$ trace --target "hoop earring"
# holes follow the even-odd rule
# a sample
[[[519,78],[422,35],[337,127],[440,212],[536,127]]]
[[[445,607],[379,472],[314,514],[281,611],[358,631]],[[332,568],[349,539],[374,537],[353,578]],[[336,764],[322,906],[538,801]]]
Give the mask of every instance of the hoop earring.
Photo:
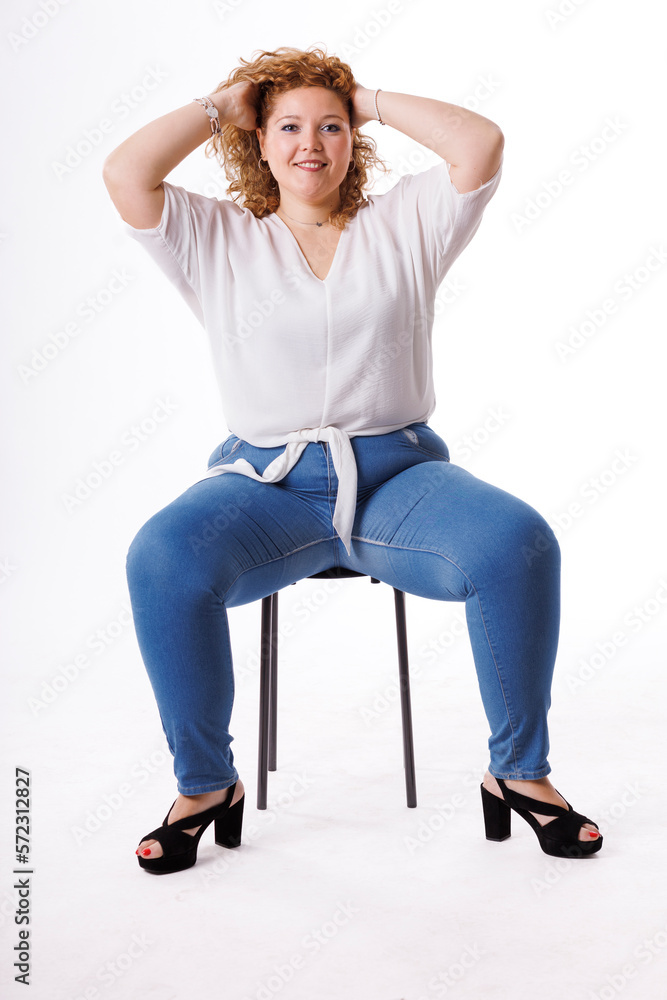
[[[351,160],[348,166],[348,168],[347,173],[351,172],[355,168],[355,164],[354,160]]]
[[[262,163],[267,163],[268,166],[268,160],[264,160],[261,156],[258,162],[258,168],[260,172],[267,173],[271,173],[270,167],[267,167],[267,169],[262,168]]]

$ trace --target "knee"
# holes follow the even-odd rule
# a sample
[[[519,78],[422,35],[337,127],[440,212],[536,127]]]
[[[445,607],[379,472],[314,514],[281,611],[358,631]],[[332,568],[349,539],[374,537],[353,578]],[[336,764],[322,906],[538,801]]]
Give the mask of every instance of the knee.
[[[155,589],[166,588],[181,595],[196,595],[212,587],[225,589],[229,584],[228,579],[235,569],[233,535],[230,528],[234,515],[229,509],[208,511],[203,518],[196,517],[176,504],[171,504],[151,517],[138,531],[128,550],[126,561],[127,582],[131,593],[149,588]]]
[[[131,592],[153,575],[157,566],[161,564],[169,549],[168,542],[162,529],[160,514],[152,516],[139,530],[132,541],[128,550],[126,560],[126,571],[128,583]]]
[[[152,516],[139,530],[130,545],[126,559],[126,569],[128,584],[131,592],[148,585],[167,585],[171,587],[188,576],[187,540],[183,532],[164,509]]]
[[[539,566],[546,568],[547,563],[552,570],[560,570],[561,555],[560,546],[553,530],[544,517],[527,504],[523,504],[521,512],[516,524],[513,542],[520,556],[521,562],[529,569]]]

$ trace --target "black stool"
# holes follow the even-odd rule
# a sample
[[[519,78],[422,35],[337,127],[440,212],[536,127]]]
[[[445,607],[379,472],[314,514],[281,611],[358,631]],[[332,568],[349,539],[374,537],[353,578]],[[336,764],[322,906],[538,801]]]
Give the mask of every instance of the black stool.
[[[278,604],[278,591],[262,599],[261,625],[259,751],[257,808],[264,811],[267,807],[268,770],[276,771],[277,722]],[[402,721],[404,767],[405,771],[407,806],[411,808],[416,807],[416,787],[408,660],[405,606],[405,594],[393,587],[394,591]],[[333,568],[311,575],[308,579],[361,577],[366,574],[340,568]],[[371,583],[376,584],[381,582],[371,576]]]

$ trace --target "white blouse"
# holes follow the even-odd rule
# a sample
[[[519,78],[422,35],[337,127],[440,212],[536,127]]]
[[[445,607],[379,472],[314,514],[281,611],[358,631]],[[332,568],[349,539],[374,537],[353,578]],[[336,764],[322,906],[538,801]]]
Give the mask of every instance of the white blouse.
[[[246,460],[214,466],[202,478],[234,471],[264,482],[279,482],[295,464],[309,441],[328,441],[339,482],[333,525],[349,553],[356,502],[357,476],[351,436],[380,435],[428,419],[435,409],[431,343],[435,293],[450,267],[475,234],[485,207],[499,184],[502,168],[479,189],[460,194],[449,177],[449,165],[445,160],[422,172],[403,175],[389,192],[371,195],[342,232],[326,279],[315,276],[289,227],[275,214],[259,219],[230,200],[216,200],[163,181],[165,200],[161,221],[155,229],[136,229],[125,222],[126,231],[143,245],[180,293],[208,334],[226,422],[231,432],[256,447],[287,447],[260,475]]]

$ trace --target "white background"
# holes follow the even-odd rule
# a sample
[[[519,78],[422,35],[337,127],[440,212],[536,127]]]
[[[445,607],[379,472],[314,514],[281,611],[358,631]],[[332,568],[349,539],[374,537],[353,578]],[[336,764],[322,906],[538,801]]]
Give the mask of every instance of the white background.
[[[33,771],[33,998],[315,998],[430,1000],[434,997],[662,998],[667,965],[664,839],[664,609],[667,602],[667,557],[664,544],[664,280],[667,251],[664,188],[664,54],[658,9],[652,1],[446,2],[435,0],[276,4],[263,0],[171,2],[24,2],[5,3],[0,34],[4,107],[0,252],[5,276],[2,380],[5,507],[1,545],[6,719],[2,793],[9,806],[2,828],[2,962],[10,967],[17,938],[12,868],[14,766]],[[408,598],[419,803],[415,811],[404,808],[390,590],[353,580],[329,593],[306,580],[282,595],[281,614],[296,630],[282,645],[279,771],[271,777],[268,813],[255,811],[258,604],[230,611],[238,681],[233,730],[236,762],[247,788],[245,843],[235,854],[214,848],[205,834],[194,870],[157,880],[138,871],[133,851],[139,837],[161,821],[175,793],[170,760],[128,615],[124,560],[131,538],[145,520],[201,476],[210,452],[227,435],[200,325],[142,249],[126,236],[101,179],[104,156],[141,125],[210,91],[255,50],[322,43],[350,64],[360,84],[463,104],[498,122],[506,137],[503,178],[476,237],[448,274],[434,331],[438,407],[431,423],[449,444],[454,462],[530,502],[554,525],[564,554],[562,627],[551,714],[553,781],[574,806],[599,821],[606,843],[594,862],[556,862],[541,853],[532,832],[516,817],[511,842],[485,842],[477,786],[486,765],[486,732],[461,606]],[[366,127],[395,171],[375,191],[436,162],[434,155],[399,133],[372,122]],[[226,180],[200,147],[168,177],[192,190],[224,198]],[[66,499],[115,450],[122,459],[84,498]],[[158,423],[150,416],[166,401],[170,416]],[[23,995],[10,970],[7,996]]]

